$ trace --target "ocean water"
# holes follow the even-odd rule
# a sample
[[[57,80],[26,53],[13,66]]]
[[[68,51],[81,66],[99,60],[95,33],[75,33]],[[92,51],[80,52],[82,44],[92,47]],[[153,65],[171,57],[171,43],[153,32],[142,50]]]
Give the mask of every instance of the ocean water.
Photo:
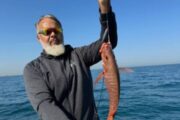
[[[129,73],[123,72],[121,74],[121,89],[120,102],[116,116],[114,120],[180,120],[180,64],[175,64],[173,65],[150,66],[146,67],[138,67],[132,68],[134,72]],[[0,120],[38,120],[38,116],[34,111],[29,102],[25,92],[24,85],[23,76],[6,76],[4,77],[0,77]],[[108,111],[108,97],[105,86],[101,80],[99,83],[95,85],[94,92],[97,108],[98,106],[98,113],[101,119],[102,120],[106,120],[107,115]],[[92,73],[94,80],[98,74],[102,70],[92,70]]]

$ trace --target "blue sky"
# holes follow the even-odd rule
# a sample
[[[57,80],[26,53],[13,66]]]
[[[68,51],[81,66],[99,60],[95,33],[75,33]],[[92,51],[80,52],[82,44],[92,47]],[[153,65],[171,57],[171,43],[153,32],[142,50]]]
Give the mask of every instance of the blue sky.
[[[97,0],[75,0],[77,1],[64,0],[2,0],[0,6],[0,54],[1,52],[0,61],[0,75],[7,75],[22,74],[23,69],[26,64],[37,57],[38,57],[42,49],[36,38],[36,33],[34,24],[40,16],[49,13],[54,14],[62,22],[64,31],[65,41],[66,44],[70,44],[75,47],[78,46],[86,45],[98,39],[100,31],[99,17]],[[116,17],[118,29],[118,44],[114,51],[116,56],[117,62],[120,67],[128,66],[127,67],[152,65],[180,63],[180,0],[111,0],[113,11],[116,13]],[[101,64],[97,64],[91,68],[97,68],[101,67]]]

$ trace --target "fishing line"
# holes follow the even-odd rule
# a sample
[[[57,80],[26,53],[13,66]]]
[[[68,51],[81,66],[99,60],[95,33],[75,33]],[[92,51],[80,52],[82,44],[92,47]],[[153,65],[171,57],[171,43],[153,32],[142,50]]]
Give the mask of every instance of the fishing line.
[[[110,38],[109,27],[108,14],[107,12],[106,17],[107,21],[106,19],[107,30],[108,34],[107,32],[108,38],[108,44],[109,42],[111,46],[111,43]]]
[[[104,76],[102,79],[102,84],[100,90],[100,95],[98,96],[100,96],[98,100],[97,107],[98,108],[99,108],[101,101],[103,93],[104,81]]]

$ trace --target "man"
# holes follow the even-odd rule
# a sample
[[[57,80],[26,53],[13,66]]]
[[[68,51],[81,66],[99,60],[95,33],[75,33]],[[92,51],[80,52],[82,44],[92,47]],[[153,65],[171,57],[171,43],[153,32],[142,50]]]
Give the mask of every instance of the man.
[[[28,96],[33,107],[38,113],[41,119],[46,120],[97,120],[99,119],[96,108],[93,93],[92,79],[90,71],[90,66],[100,61],[100,56],[99,51],[101,44],[106,41],[102,41],[103,34],[107,27],[107,20],[108,22],[108,31],[111,43],[113,48],[117,45],[117,38],[116,23],[114,14],[111,9],[110,0],[98,0],[100,10],[101,34],[100,39],[90,45],[77,48],[73,48],[69,45],[64,45],[62,26],[60,22],[54,16],[50,15],[46,15],[40,18],[36,25],[37,33],[37,37],[43,48],[43,51],[40,56],[25,66],[24,73],[25,85]]]

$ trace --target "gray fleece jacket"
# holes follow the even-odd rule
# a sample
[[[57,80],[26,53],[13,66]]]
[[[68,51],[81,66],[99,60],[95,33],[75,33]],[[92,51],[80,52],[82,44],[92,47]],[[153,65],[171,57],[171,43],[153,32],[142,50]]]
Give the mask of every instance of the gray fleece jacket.
[[[62,56],[55,57],[48,55],[43,51],[39,57],[27,64],[24,70],[24,76],[26,92],[33,107],[38,113],[41,119],[46,120],[99,120],[97,113],[93,92],[92,75],[91,77],[90,66],[95,64],[101,60],[99,53],[100,46],[103,42],[102,37],[104,32],[107,27],[106,20],[108,19],[110,39],[112,44],[113,48],[117,45],[117,34],[115,16],[112,10],[107,14],[101,14],[100,18],[101,26],[101,32],[100,39],[93,43],[89,45],[77,48],[73,48],[69,45],[65,45],[65,54],[61,55]]]

